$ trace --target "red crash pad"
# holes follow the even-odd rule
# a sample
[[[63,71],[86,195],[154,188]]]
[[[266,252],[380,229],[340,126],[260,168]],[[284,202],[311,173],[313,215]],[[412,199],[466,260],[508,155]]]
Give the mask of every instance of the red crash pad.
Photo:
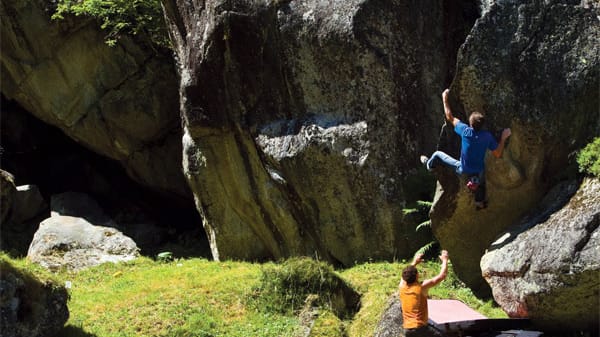
[[[429,319],[435,323],[438,324],[461,321],[472,320],[486,319],[487,317],[470,308],[464,303],[458,300],[434,300],[428,299],[428,309]]]

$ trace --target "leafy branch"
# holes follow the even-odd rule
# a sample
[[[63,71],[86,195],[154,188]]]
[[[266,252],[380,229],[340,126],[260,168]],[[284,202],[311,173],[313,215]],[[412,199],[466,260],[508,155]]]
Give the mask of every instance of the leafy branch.
[[[593,176],[600,177],[600,137],[596,137],[593,141],[586,145],[582,150],[578,152],[577,157],[577,162],[579,165],[579,171]]]
[[[87,16],[99,20],[102,29],[108,31],[105,41],[109,46],[114,46],[121,37],[125,35],[137,36],[147,40],[156,45],[162,47],[170,47],[170,43],[160,1],[161,0],[59,0],[56,11],[51,18],[55,20],[62,20],[66,15]]]

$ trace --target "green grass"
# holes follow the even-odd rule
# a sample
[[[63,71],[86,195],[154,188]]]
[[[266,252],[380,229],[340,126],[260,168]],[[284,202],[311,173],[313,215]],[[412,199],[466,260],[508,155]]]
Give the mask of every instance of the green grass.
[[[68,323],[98,336],[262,336],[273,336],[292,335],[298,324],[296,318],[271,314],[253,310],[248,310],[245,301],[260,275],[260,270],[257,265],[240,262],[213,262],[202,259],[179,260],[167,263],[155,262],[145,257],[131,263],[108,264],[81,272],[79,274],[63,273],[62,278],[72,278],[71,301],[69,305],[72,315]]]
[[[386,262],[361,264],[341,272],[342,276],[349,280],[363,296],[361,301],[362,305],[361,311],[356,315],[350,324],[349,331],[349,336],[372,336],[380,317],[385,309],[389,297],[396,293],[400,280],[402,270],[409,262],[403,261],[399,263],[390,263]],[[457,278],[450,266],[447,278],[440,284],[429,291],[430,298],[437,299],[459,299],[475,310],[490,318],[504,318],[508,316],[491,300],[480,300],[461,282]],[[439,273],[439,263],[427,261],[419,265],[421,279],[431,278]]]
[[[109,263],[77,273],[65,271],[52,275],[25,261],[10,259],[11,263],[31,271],[42,278],[52,278],[63,284],[67,281],[71,282],[69,309],[71,314],[61,337],[151,336],[188,337],[229,336],[233,337],[303,336],[303,331],[297,311],[263,310],[257,308],[256,291],[261,288],[264,267],[271,268],[274,263],[264,264],[244,262],[218,262],[195,258],[168,262],[158,262],[144,257],[131,262],[116,264]],[[389,297],[396,291],[402,268],[406,265],[404,261],[400,263],[385,262],[360,264],[351,268],[335,271],[349,284],[362,294],[360,311],[350,319],[341,320],[328,307],[319,307],[310,337],[365,337],[372,336]],[[448,279],[429,292],[433,298],[457,298],[489,317],[507,317],[500,309],[493,306],[491,301],[486,302],[479,300],[457,280],[451,271]],[[427,262],[420,266],[426,277],[431,277],[439,271],[439,263]]]
[[[292,314],[298,313],[306,307],[319,307],[335,312],[337,316],[342,317],[352,316],[360,301],[360,296],[329,264],[306,257],[294,257],[276,264],[270,263],[261,266],[260,284],[253,291],[253,296],[248,300],[256,309],[265,311]]]

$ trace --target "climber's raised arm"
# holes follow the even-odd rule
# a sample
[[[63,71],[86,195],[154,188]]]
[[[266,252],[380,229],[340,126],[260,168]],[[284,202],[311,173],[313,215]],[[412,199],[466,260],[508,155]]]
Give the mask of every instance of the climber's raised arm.
[[[421,336],[440,337],[442,336],[436,328],[428,325],[428,314],[427,297],[428,289],[439,283],[446,277],[448,260],[448,253],[444,250],[441,254],[442,266],[439,275],[422,283],[419,280],[419,273],[416,266],[422,261],[423,255],[421,254],[416,255],[412,263],[402,270],[402,280],[401,280],[398,293],[400,298],[402,315],[402,323],[404,330],[406,336]]]
[[[449,89],[445,89],[443,93],[442,94],[442,98],[444,107],[444,111],[446,118],[446,120],[450,122],[454,127],[460,121],[459,119],[454,117],[451,110],[450,106],[448,102]]]
[[[505,146],[505,142],[507,138],[511,135],[511,131],[510,128],[507,128],[503,130],[500,141],[496,149],[492,151],[492,153],[496,158],[500,158],[503,152],[503,150]]]
[[[447,251],[446,250],[442,250],[441,254],[439,257],[442,262],[442,263],[439,274],[432,278],[423,281],[422,286],[423,288],[427,289],[436,285],[445,279],[447,275],[448,268],[448,264],[449,256]]]

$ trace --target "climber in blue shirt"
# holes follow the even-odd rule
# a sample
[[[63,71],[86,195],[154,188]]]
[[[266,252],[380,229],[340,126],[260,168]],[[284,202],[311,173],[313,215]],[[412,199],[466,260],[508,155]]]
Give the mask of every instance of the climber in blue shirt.
[[[439,163],[452,167],[458,175],[464,174],[468,176],[467,186],[475,193],[475,204],[478,210],[487,207],[487,202],[485,196],[485,170],[484,163],[486,150],[490,150],[495,157],[499,158],[502,154],[505,144],[506,139],[511,135],[511,131],[508,127],[502,131],[500,142],[497,142],[490,132],[482,129],[484,122],[484,117],[480,112],[474,111],[469,117],[469,126],[453,116],[448,101],[449,88],[442,93],[442,97],[446,119],[454,125],[454,130],[461,138],[461,150],[460,161],[441,151],[434,152],[431,157],[421,156],[421,162],[426,165],[427,169],[431,170]]]

